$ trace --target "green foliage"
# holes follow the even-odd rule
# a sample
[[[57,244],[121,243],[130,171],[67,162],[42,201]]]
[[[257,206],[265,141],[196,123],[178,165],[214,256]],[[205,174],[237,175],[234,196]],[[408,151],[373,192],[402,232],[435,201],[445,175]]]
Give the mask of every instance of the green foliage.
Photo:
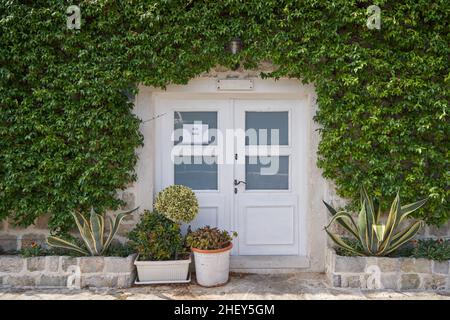
[[[27,246],[23,247],[19,250],[19,254],[23,257],[33,257],[46,255],[47,250],[40,245],[34,242]]]
[[[106,254],[119,228],[121,222],[126,215],[136,210],[137,208],[129,211],[117,214],[115,220],[108,216],[109,226],[109,231],[105,241],[105,219],[104,215],[95,213],[94,209],[92,208],[90,213],[89,220],[79,213],[72,213],[74,219],[84,245],[83,247],[75,243],[59,237],[53,236],[49,236],[47,239],[47,244],[52,247],[60,248],[76,252],[82,255],[100,256]]]
[[[176,260],[181,253],[184,253],[183,243],[183,239],[181,235],[179,224],[156,212],[145,211],[140,221],[132,231],[128,234],[128,238],[131,240],[131,245],[139,255],[139,260],[146,261]]]
[[[154,206],[155,210],[166,216],[168,218],[175,222],[182,222],[189,223],[195,218],[199,210],[198,203],[195,193],[188,187],[181,185],[172,185],[159,192],[156,198]]]
[[[414,248],[412,254],[415,258],[424,258],[439,261],[443,261],[450,260],[450,240],[438,239],[439,240],[433,239],[422,239],[424,240],[419,240],[414,244]]]
[[[229,245],[233,238],[238,236],[236,232],[230,233],[224,230],[220,230],[217,228],[212,228],[209,226],[204,226],[206,227],[200,228],[193,232],[189,232],[186,237],[186,243],[189,247],[194,248],[205,250],[215,250],[225,248]]]
[[[402,0],[397,1],[309,0],[300,2],[291,0],[207,1],[174,0],[170,1],[117,0],[79,1],[82,17],[81,30],[67,30],[65,9],[73,2],[40,0],[30,1],[0,0],[0,219],[6,217],[23,226],[30,225],[39,215],[51,212],[50,226],[54,232],[65,232],[74,224],[69,212],[86,210],[94,205],[100,210],[119,207],[120,203],[114,194],[135,179],[136,149],[143,141],[138,131],[139,121],[131,112],[131,105],[124,92],[137,83],[162,87],[171,84],[182,84],[216,65],[232,67],[238,63],[249,69],[257,67],[260,62],[270,60],[279,67],[277,71],[261,76],[298,78],[315,85],[319,109],[315,118],[320,125],[319,164],[325,177],[335,181],[339,195],[352,199],[353,209],[358,205],[358,190],[361,183],[371,188],[376,196],[386,198],[395,193],[397,186],[406,202],[431,195],[427,210],[418,210],[415,215],[435,224],[444,223],[450,217],[449,159],[450,141],[449,100],[450,12],[448,1]],[[373,3],[381,7],[381,30],[370,30],[366,27],[367,7]],[[245,48],[237,55],[228,54],[223,48],[233,37],[241,37]]]
[[[422,239],[418,240],[411,240],[410,242],[406,243],[387,256],[391,257],[405,257],[422,258],[431,260],[442,261],[450,260],[450,239]],[[345,242],[351,246],[355,250],[349,251],[344,248],[336,248],[336,254],[343,256],[358,256],[353,252],[357,252],[363,249],[359,241],[349,238],[344,238]]]
[[[386,219],[385,223],[381,223],[382,213],[381,206],[376,202],[374,203],[367,193],[365,189],[361,188],[360,212],[356,223],[350,213],[343,211],[338,212],[324,201],[325,205],[333,217],[325,230],[333,242],[339,247],[356,255],[367,256],[386,256],[393,252],[403,245],[411,240],[424,224],[422,220],[417,221],[402,230],[397,231],[402,222],[404,223],[410,214],[421,207],[426,203],[427,199],[420,200],[414,203],[401,206],[399,193],[397,193]],[[344,239],[328,230],[330,226],[333,222],[337,222],[355,238],[359,242],[359,246],[354,246],[344,241]]]

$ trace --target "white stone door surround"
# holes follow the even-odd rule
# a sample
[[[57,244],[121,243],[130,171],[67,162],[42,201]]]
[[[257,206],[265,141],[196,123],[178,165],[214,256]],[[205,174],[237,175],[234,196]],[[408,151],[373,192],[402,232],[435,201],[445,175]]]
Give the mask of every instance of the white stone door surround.
[[[139,159],[137,168],[138,180],[135,186],[137,204],[142,208],[151,209],[154,196],[158,191],[178,180],[189,179],[191,171],[202,170],[205,178],[196,179],[195,183],[201,190],[196,191],[201,207],[199,217],[192,227],[208,224],[229,230],[239,231],[239,236],[235,243],[232,260],[232,271],[259,272],[323,271],[326,242],[322,229],[326,219],[325,211],[317,203],[326,198],[328,188],[315,165],[315,150],[318,138],[312,118],[315,112],[315,93],[312,85],[302,85],[299,81],[287,79],[271,80],[253,79],[253,89],[244,91],[236,90],[218,91],[216,78],[200,78],[191,80],[187,85],[173,85],[164,90],[142,86],[135,102],[135,112],[143,121],[141,128],[144,138],[144,147],[138,151]],[[253,179],[250,187],[243,184],[234,187],[234,180],[245,181],[249,176],[250,166],[247,162],[218,164],[219,169],[201,163],[188,169],[175,169],[167,150],[172,148],[174,143],[168,135],[173,130],[175,117],[203,117],[210,128],[246,128],[246,122],[258,121],[258,116],[273,111],[273,116],[288,122],[288,142],[281,143],[279,156],[285,171],[274,181]],[[244,154],[237,155],[248,160],[253,156],[263,156],[264,150],[257,146],[244,145]],[[183,156],[202,156],[201,151],[178,144],[179,149],[185,148]],[[217,181],[207,178],[218,172]],[[213,145],[209,152],[215,153]],[[181,115],[174,114],[175,108]],[[256,116],[253,121],[250,116]]]

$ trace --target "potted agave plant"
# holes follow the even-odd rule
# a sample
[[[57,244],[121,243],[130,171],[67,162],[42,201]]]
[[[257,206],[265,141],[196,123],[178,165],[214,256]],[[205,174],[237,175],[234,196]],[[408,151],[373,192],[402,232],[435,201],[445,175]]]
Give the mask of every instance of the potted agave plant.
[[[187,245],[190,246],[194,254],[195,262],[196,277],[198,284],[207,287],[217,286],[222,285],[228,282],[229,275],[230,253],[233,246],[232,243],[232,239],[237,236],[236,232],[231,233],[217,228],[211,228],[209,225],[187,234],[186,241]]]
[[[138,257],[134,262],[137,268],[139,284],[176,283],[189,282],[189,266],[191,262],[190,253],[186,248],[183,237],[181,233],[181,222],[187,223],[193,220],[196,216],[198,212],[198,202],[194,192],[190,188],[179,185],[173,185],[163,190],[157,195],[154,206],[155,212],[146,211],[137,225],[128,235],[132,245],[138,253]]]

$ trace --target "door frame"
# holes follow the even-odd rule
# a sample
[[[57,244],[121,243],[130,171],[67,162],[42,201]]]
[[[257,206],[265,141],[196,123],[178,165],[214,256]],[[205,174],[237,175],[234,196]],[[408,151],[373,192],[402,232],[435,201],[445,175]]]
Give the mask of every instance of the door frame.
[[[140,112],[141,115],[146,114],[148,118],[154,118],[159,116],[156,111],[156,106],[161,99],[180,100],[190,99],[195,100],[213,99],[266,100],[301,100],[300,108],[307,108],[305,116],[311,120],[314,110],[311,106],[315,88],[311,85],[302,85],[298,82],[289,79],[269,80],[255,79],[255,84],[253,90],[244,92],[240,91],[218,92],[215,78],[193,79],[188,85],[173,85],[165,90],[147,87],[143,87],[150,95],[145,96],[145,101],[137,101],[140,106],[144,104],[151,107],[145,112]],[[296,256],[232,256],[231,268],[236,271],[243,270],[247,271],[252,270],[258,272],[261,270],[310,268],[310,249],[309,242],[310,232],[308,226],[310,218],[307,219],[308,211],[310,207],[309,181],[303,181],[298,189],[299,197],[299,218],[300,254]],[[152,190],[152,197],[143,196],[143,188],[139,187],[137,200],[144,202],[143,207],[151,207],[154,195],[161,186],[161,177],[157,174],[160,164],[154,159],[151,164],[153,168],[153,174],[146,174],[152,178],[153,185],[145,190]],[[161,141],[159,135],[156,122],[148,125],[148,129],[142,127],[142,131],[151,130],[153,138],[151,144],[152,153],[157,154],[160,147],[157,141]],[[311,153],[311,143],[309,133],[305,138],[306,144],[304,149]],[[310,170],[310,155],[303,157],[305,170]],[[311,127],[311,121],[308,121],[305,130],[310,133]],[[304,176],[309,180],[309,173]],[[232,220],[230,224],[235,224]]]

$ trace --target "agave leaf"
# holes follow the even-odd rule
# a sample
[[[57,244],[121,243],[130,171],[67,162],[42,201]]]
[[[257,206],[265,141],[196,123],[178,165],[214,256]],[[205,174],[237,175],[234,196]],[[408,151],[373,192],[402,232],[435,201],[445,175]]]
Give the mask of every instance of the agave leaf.
[[[392,235],[393,235],[396,228],[398,224],[401,210],[400,200],[400,196],[398,191],[397,194],[393,202],[392,203],[391,207],[386,224],[385,238],[378,249],[382,252],[385,251],[387,247],[389,247]]]
[[[409,214],[410,214],[424,205],[428,200],[428,198],[426,198],[416,202],[402,206],[401,209],[401,216],[399,222],[399,223],[409,216]]]
[[[375,225],[374,223],[373,228],[374,232],[377,238],[378,242],[380,242],[384,239],[385,229],[386,231],[386,226],[383,224],[379,224]]]
[[[386,251],[381,253],[386,255],[394,251],[402,245],[406,243],[412,239],[423,225],[423,221],[417,221],[412,225],[408,228],[399,233],[400,235],[396,237],[397,239],[391,243],[389,247]]]
[[[359,256],[363,256],[365,254],[363,254],[360,252],[359,252],[350,246],[339,236],[330,232],[325,228],[325,230],[328,235],[331,239],[337,246],[341,248],[349,251]]]
[[[85,224],[83,230],[83,234],[81,234],[83,240],[88,250],[90,251],[91,255],[97,255],[99,254],[96,250],[94,237],[90,228],[90,224]]]
[[[358,239],[359,237],[357,231],[357,227],[351,215],[343,211],[339,212],[342,215],[344,215],[348,216],[348,219],[352,225],[350,225],[345,221],[345,217],[334,218],[334,216],[339,213],[330,205],[327,202],[323,201],[324,204],[333,217],[333,218],[328,226],[330,225],[332,221],[336,221],[337,222],[345,229]]]
[[[105,242],[102,253],[103,253],[107,250],[113,239],[118,230],[120,224],[124,217],[128,214],[132,212],[137,210],[139,207],[137,207],[133,209],[125,212],[119,213],[116,217],[114,222],[113,223],[113,219],[109,217],[110,227],[110,231],[107,239]]]
[[[93,246],[95,249],[96,253],[100,253],[102,251],[103,245],[103,227],[102,229],[103,221],[102,223],[103,218],[100,214],[96,214],[94,210],[92,209],[91,208],[90,221],[90,229],[92,233],[93,242]]]
[[[374,237],[375,237],[372,225],[374,224],[376,214],[375,213],[374,206],[372,200],[369,196],[364,186],[362,186],[360,192],[362,201],[361,206],[365,206],[365,210],[366,228],[368,242],[367,245],[371,252],[376,252],[378,243],[376,243]]]
[[[91,254],[92,255],[96,255],[95,250],[92,245],[92,241],[93,237],[91,232],[89,228],[89,223],[85,217],[82,214],[78,213],[72,213],[72,217],[73,216],[77,226],[79,230],[80,235],[86,247]],[[80,220],[84,222],[81,224]]]
[[[375,198],[374,205],[374,214],[375,212],[374,224],[378,224],[379,220],[381,216],[381,208],[380,201],[376,199]]]
[[[110,231],[107,239],[103,248],[102,254],[103,253],[108,249],[108,248],[118,230],[120,223],[125,216],[125,214],[121,213],[117,215],[115,221],[110,217],[109,216],[110,227]]]
[[[49,236],[46,241],[49,246],[61,248],[73,251],[80,253],[84,255],[89,255],[89,253],[85,250],[78,246],[63,239],[53,236]]]
[[[367,227],[366,209],[363,201],[360,212],[358,216],[358,225],[359,237],[361,244],[363,247],[365,252],[372,254],[371,253],[371,247],[369,239],[369,235],[367,231]]]
[[[322,200],[322,201],[327,208],[329,212],[330,212],[333,217],[337,212],[331,205],[326,202],[327,201]]]
[[[339,223],[341,225],[352,234],[355,238],[359,239],[358,230],[356,223],[354,221],[353,217],[348,213],[344,211],[340,211],[335,214],[330,221],[327,227],[328,227],[335,221]],[[347,219],[349,222],[348,224],[346,221]]]

